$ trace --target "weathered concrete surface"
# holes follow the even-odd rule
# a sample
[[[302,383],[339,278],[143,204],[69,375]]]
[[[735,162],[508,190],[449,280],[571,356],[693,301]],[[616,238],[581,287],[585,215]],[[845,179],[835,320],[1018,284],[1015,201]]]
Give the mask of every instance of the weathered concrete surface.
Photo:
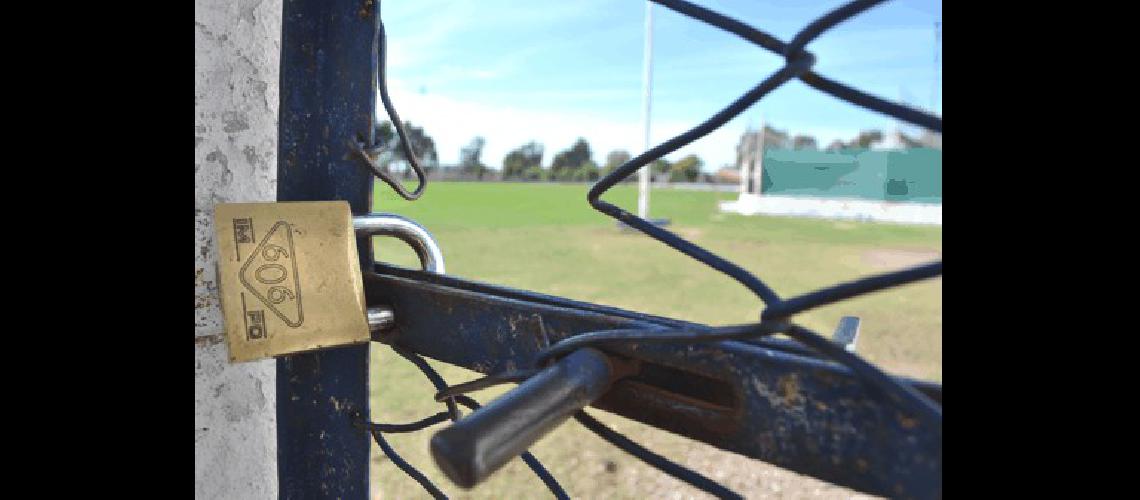
[[[213,240],[213,204],[223,202],[273,201],[276,197],[276,167],[279,59],[282,0],[196,0],[195,18],[195,358],[195,498],[269,499],[278,497],[276,462],[275,367],[273,360],[235,365],[228,364],[215,277],[216,250]]]

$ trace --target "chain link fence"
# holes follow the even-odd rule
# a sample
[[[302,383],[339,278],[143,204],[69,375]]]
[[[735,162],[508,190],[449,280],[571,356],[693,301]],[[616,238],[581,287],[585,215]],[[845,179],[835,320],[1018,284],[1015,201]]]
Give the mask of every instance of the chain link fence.
[[[492,375],[453,388],[417,354],[394,345],[398,353],[418,367],[437,389],[436,397],[447,409],[410,424],[357,423],[368,430],[387,457],[437,499],[446,497],[427,477],[400,457],[384,438],[385,433],[415,432],[460,417],[458,406],[479,409],[478,403],[462,393],[502,383],[524,381],[555,360],[586,346],[603,347],[621,343],[688,343],[732,340],[747,341],[782,333],[847,368],[896,407],[922,420],[923,425],[941,434],[942,405],[891,376],[853,352],[815,332],[793,322],[793,315],[815,308],[916,281],[942,276],[941,261],[833,285],[794,297],[782,297],[758,277],[731,262],[675,234],[602,199],[609,189],[649,164],[697,140],[729,122],[777,88],[794,79],[845,102],[941,133],[941,117],[876,97],[813,71],[816,59],[806,46],[830,29],[878,5],[886,0],[857,0],[830,11],[806,26],[787,42],[740,21],[683,0],[651,0],[678,13],[726,31],[784,58],[785,64],[726,107],[693,128],[629,160],[593,185],[586,199],[594,209],[726,275],[751,291],[766,305],[756,323],[702,329],[606,330],[577,335],[545,347],[535,358],[532,367]],[[580,410],[574,419],[600,437],[654,467],[701,490],[721,498],[743,498],[721,484],[652,451],[609,428]],[[372,137],[358,145],[362,157],[379,177],[406,199],[416,199],[424,192],[425,176],[400,125],[400,121],[388,97],[384,75],[384,30],[380,21],[377,31],[380,62],[377,83],[381,99],[399,135],[404,153],[421,184],[412,193],[405,190],[393,177],[375,164],[376,145]],[[557,498],[570,498],[555,478],[528,452],[521,457]]]

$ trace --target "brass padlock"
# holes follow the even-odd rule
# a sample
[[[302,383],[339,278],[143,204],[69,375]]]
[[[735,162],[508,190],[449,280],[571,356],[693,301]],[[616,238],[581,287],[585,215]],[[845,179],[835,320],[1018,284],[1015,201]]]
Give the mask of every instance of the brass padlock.
[[[426,270],[443,273],[442,254],[429,233],[416,223],[395,215],[379,214],[353,218],[348,203],[343,201],[305,202],[217,204],[215,208],[215,225],[218,248],[218,280],[230,362],[241,362],[330,347],[364,343],[370,341],[370,332],[392,323],[392,312],[384,308],[366,309],[355,235],[394,235],[413,245]]]

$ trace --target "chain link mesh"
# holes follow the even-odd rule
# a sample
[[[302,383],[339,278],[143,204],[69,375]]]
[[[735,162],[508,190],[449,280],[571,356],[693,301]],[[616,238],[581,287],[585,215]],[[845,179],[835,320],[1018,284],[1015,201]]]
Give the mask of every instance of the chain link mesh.
[[[524,380],[550,361],[583,347],[622,343],[683,343],[757,339],[781,332],[852,370],[869,387],[901,409],[910,412],[941,432],[942,412],[940,404],[821,335],[790,321],[793,315],[828,304],[941,275],[942,261],[838,284],[794,297],[782,298],[756,275],[669,231],[601,199],[610,188],[647,165],[695,141],[727,123],[779,87],[794,79],[846,102],[937,132],[942,133],[942,119],[929,113],[874,96],[817,73],[812,69],[817,59],[806,48],[809,43],[832,28],[887,0],[855,0],[829,12],[804,27],[788,43],[737,20],[683,0],[650,0],[676,12],[734,34],[748,42],[785,58],[784,65],[723,109],[691,129],[638,155],[598,181],[590,190],[586,200],[595,209],[732,278],[753,292],[766,306],[756,323],[694,330],[674,329],[597,331],[574,336],[550,346],[539,353],[532,368],[494,375],[452,388],[419,355],[395,346],[397,352],[416,365],[431,381],[438,392],[435,398],[447,404],[448,410],[409,424],[360,423],[369,430],[384,453],[401,469],[437,498],[446,498],[440,490],[392,449],[383,438],[383,433],[414,432],[458,417],[457,403],[476,410],[480,405],[462,393],[496,384]],[[581,410],[574,418],[594,433],[654,467],[697,488],[721,498],[743,498],[736,493],[706,477],[649,450],[604,425]],[[381,58],[378,88],[413,169],[422,181],[412,197],[386,176],[376,173],[404,198],[415,199],[423,190],[425,182],[387,94]],[[529,452],[521,457],[557,498],[569,498],[560,485]],[[378,25],[379,47],[385,44],[382,23]]]

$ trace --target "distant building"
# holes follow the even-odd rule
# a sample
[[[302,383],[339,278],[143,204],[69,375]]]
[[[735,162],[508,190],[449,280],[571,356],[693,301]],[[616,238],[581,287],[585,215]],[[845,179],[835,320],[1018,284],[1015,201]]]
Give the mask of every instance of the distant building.
[[[896,128],[893,132],[885,134],[883,141],[873,145],[871,149],[882,150],[897,150],[911,148],[928,148],[941,150],[941,138],[942,134],[924,130],[922,134],[917,138],[912,138]]]
[[[885,134],[882,141],[872,144],[871,149],[876,150],[896,150],[905,149],[912,146],[913,141],[900,130],[896,128],[895,130]]]
[[[786,148],[790,146],[790,140],[788,134],[784,131],[774,129],[763,124],[760,130],[754,130],[750,128],[744,132],[737,147],[737,169],[742,193],[748,193],[759,194],[761,187],[763,152],[764,148]]]
[[[724,166],[715,172],[714,177],[715,182],[727,184],[739,183],[741,178],[740,169],[729,166]]]
[[[929,130],[925,130],[919,140],[924,146],[942,151],[942,134],[933,132]]]
[[[941,224],[941,134],[926,132],[910,138],[900,128],[888,133],[873,129],[863,130],[850,142],[835,140],[823,151],[809,146],[807,139],[789,141],[787,135],[767,127],[762,128],[763,132],[750,129],[743,134],[737,147],[737,169],[722,168],[716,176],[727,178],[734,174],[738,178],[739,194],[737,200],[720,202],[720,210],[748,215],[757,214],[898,222],[912,224]]]

